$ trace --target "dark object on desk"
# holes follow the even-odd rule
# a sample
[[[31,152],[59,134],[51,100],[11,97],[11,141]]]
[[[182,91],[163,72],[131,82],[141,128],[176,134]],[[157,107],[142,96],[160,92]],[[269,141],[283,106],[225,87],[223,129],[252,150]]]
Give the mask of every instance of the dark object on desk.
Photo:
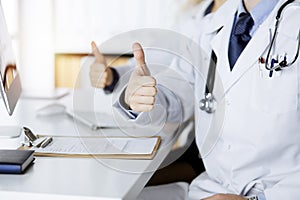
[[[29,128],[25,127],[23,127],[23,131],[25,136],[24,141],[21,143],[24,145],[30,147],[32,146],[40,148],[39,147],[45,148],[43,147],[45,147],[52,142],[52,137],[39,137],[32,132]]]
[[[34,151],[32,150],[0,150],[0,173],[13,174],[19,174],[23,173],[26,168],[32,163],[34,159],[34,154],[33,156]]]

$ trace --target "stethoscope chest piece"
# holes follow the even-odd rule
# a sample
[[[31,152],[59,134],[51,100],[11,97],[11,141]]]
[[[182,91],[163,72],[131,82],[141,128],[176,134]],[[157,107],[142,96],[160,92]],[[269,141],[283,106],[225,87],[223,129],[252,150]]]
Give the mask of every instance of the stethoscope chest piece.
[[[199,106],[200,110],[204,111],[210,114],[215,112],[216,108],[216,103],[214,98],[212,94],[210,93],[209,93],[205,95],[204,99],[201,99],[199,102]]]

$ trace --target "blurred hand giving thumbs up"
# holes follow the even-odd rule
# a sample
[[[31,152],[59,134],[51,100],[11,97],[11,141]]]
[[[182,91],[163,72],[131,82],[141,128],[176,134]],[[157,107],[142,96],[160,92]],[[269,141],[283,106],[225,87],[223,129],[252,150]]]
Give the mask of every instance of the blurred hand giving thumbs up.
[[[93,55],[95,56],[95,60],[93,64],[90,67],[90,74],[89,72],[91,84],[93,87],[102,88],[102,89],[112,84],[113,80],[113,76],[112,71],[107,65],[106,60],[102,53],[99,50],[96,45],[94,41],[91,43]]]
[[[152,110],[154,106],[155,98],[157,93],[156,84],[156,80],[152,77],[148,68],[145,62],[144,52],[141,45],[138,43],[133,43],[133,53],[136,60],[136,66],[130,77],[125,93],[125,102],[133,111],[138,112],[147,112]]]

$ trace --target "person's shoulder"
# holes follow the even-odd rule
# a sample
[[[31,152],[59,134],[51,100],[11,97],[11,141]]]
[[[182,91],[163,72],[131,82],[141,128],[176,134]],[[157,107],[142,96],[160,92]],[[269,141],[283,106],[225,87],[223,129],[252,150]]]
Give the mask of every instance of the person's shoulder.
[[[299,18],[298,18],[300,14],[300,0],[295,0],[295,1],[285,6],[281,11],[282,18],[285,17],[285,18],[289,17],[288,21],[289,20],[295,20],[299,21]],[[280,10],[284,3],[282,3],[280,8],[278,9]]]
[[[204,15],[204,13],[207,8],[213,1],[211,0],[203,0],[203,1],[184,11],[184,12],[181,16],[181,21],[182,21],[190,23],[194,23],[202,19]]]
[[[201,24],[203,20],[204,16],[204,13],[206,9],[212,1],[213,0],[205,0],[200,3],[186,11],[185,12],[178,20],[174,29],[179,32],[189,37],[191,37],[196,33],[198,32],[201,31]]]
[[[300,24],[300,0],[296,0],[295,2],[290,5],[289,5],[282,11],[280,25],[278,26],[281,26],[279,30],[280,33],[280,31],[285,33],[291,37],[296,39],[298,37]]]
[[[213,0],[204,0],[189,10],[189,12],[187,13],[190,19],[196,20],[200,18],[203,18],[204,14],[206,10],[213,2]]]

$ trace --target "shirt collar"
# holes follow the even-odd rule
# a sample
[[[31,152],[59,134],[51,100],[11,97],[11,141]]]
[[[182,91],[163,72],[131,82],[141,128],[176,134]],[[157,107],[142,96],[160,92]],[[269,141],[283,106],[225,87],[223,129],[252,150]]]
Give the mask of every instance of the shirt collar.
[[[257,27],[261,24],[263,23],[263,22],[266,18],[271,12],[274,8],[276,4],[277,4],[279,0],[261,0],[250,12],[250,14],[254,21],[254,26],[253,28]],[[247,12],[244,6],[244,4],[242,0],[241,0],[238,9],[237,16],[244,12]]]

